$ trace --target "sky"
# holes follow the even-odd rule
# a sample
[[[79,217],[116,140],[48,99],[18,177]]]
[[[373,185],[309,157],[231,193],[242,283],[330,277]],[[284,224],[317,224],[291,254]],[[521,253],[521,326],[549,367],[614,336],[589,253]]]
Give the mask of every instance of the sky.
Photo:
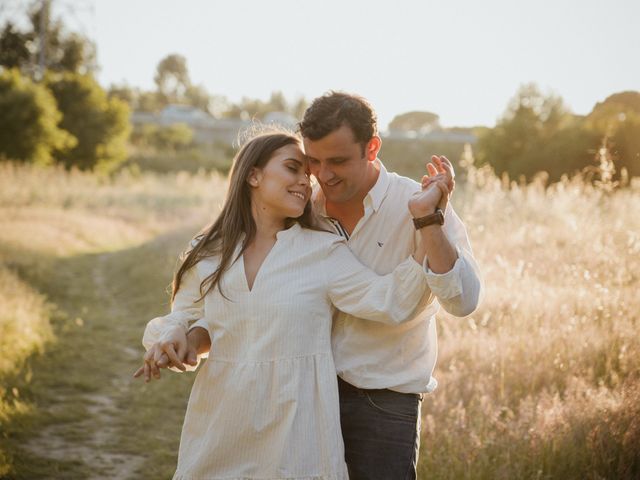
[[[192,83],[204,85],[211,94],[224,95],[234,102],[245,96],[267,100],[273,90],[281,90],[289,101],[304,95],[309,100],[332,89],[358,93],[370,100],[378,113],[380,126],[384,129],[396,114],[414,110],[426,110],[439,114],[442,126],[494,125],[522,84],[534,82],[545,92],[561,96],[573,113],[587,114],[597,102],[620,90],[640,90],[640,0],[540,0],[536,1],[504,0],[367,0],[225,0],[53,0],[53,9],[70,27],[91,37],[97,44],[100,82],[105,86],[114,83],[152,89],[155,69],[162,57],[175,52],[186,57]]]

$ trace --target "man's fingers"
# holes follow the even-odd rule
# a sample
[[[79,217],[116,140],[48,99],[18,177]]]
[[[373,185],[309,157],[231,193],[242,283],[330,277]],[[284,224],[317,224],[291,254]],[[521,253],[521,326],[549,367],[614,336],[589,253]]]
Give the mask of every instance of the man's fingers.
[[[141,376],[144,372],[144,366],[142,366],[133,374],[133,378],[137,378]]]
[[[159,359],[156,363],[156,365],[160,368],[166,368],[169,366],[170,362],[168,356],[164,353],[163,352]]]
[[[168,358],[170,363],[175,367],[183,371],[186,370],[184,366],[181,359],[177,355],[173,344],[169,344],[163,347],[163,352]],[[182,357],[182,355],[179,356]]]
[[[186,361],[186,359],[188,348],[188,342],[179,342],[178,344],[177,357],[179,360],[181,364]]]
[[[190,348],[187,350],[186,361],[189,365],[193,366],[197,365],[197,353],[194,348]]]
[[[449,198],[450,192],[445,182],[443,181],[437,181],[439,182],[435,182],[442,195],[438,205],[439,209],[440,207],[443,211],[446,207]]]
[[[144,371],[145,383],[148,383],[150,379],[150,369],[149,362],[145,361],[144,366]]]
[[[433,163],[428,163],[427,165],[427,169],[429,176],[435,176],[439,173],[436,167]]]
[[[168,366],[174,366],[175,363],[174,360],[176,357],[174,347],[171,342],[164,342],[160,344],[159,343],[159,347],[156,351],[153,359],[153,363],[160,368],[164,368]],[[175,365],[176,367],[179,365]]]
[[[437,181],[436,184],[443,194],[448,195],[450,194],[450,191],[447,184],[443,181]]]
[[[443,165],[443,172],[449,179],[453,180],[455,176],[452,166],[444,163],[440,164]]]

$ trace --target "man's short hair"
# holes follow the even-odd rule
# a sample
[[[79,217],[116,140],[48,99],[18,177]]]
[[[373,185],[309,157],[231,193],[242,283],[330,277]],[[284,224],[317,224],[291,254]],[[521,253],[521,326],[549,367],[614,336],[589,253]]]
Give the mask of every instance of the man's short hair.
[[[345,125],[349,126],[353,132],[356,142],[365,145],[374,136],[378,134],[377,127],[377,115],[367,100],[359,96],[342,92],[331,91],[315,99],[305,112],[303,119],[298,126],[302,136],[314,141],[322,138]]]

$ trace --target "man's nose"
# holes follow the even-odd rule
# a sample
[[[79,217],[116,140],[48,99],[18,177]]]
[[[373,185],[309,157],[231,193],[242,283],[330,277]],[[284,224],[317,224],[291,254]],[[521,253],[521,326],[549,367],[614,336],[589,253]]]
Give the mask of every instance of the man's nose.
[[[328,168],[325,166],[320,166],[317,171],[317,177],[320,182],[325,183],[333,179],[334,175],[332,171]]]

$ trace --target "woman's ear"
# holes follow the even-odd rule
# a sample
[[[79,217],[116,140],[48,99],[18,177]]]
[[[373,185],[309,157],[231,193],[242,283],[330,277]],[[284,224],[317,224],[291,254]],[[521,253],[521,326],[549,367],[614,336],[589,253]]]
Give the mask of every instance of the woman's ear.
[[[259,169],[255,167],[253,167],[250,172],[247,178],[247,184],[248,182],[251,187],[258,187],[260,178],[260,173],[261,173]]]

